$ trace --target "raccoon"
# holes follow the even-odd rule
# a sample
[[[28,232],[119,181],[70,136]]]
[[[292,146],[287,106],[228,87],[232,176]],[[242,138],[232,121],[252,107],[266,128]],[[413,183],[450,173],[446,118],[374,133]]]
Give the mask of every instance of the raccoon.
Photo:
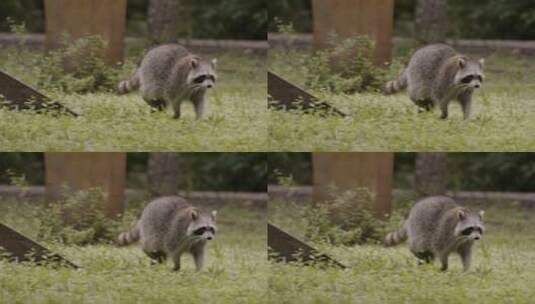
[[[385,94],[392,94],[407,88],[411,100],[419,107],[420,111],[428,111],[437,106],[441,109],[441,119],[446,119],[448,115],[448,107],[451,100],[457,100],[461,105],[464,119],[468,119],[471,113],[472,93],[477,89],[481,87],[484,79],[483,69],[484,65],[484,59],[476,61],[456,52],[452,47],[444,44],[432,44],[424,47],[416,51],[412,56],[408,65],[395,80],[386,83],[384,90]]]
[[[468,209],[460,206],[451,198],[443,196],[433,196],[419,200],[411,209],[408,217],[400,229],[386,235],[384,242],[387,247],[399,244],[408,238],[409,247],[411,251],[418,259],[420,263],[424,262],[429,263],[433,261],[435,257],[439,258],[442,265],[441,270],[445,271],[448,267],[448,258],[451,253],[458,253],[461,258],[464,271],[468,270],[471,262],[472,248],[474,242],[481,239],[485,229],[482,221],[484,212],[475,213]]]
[[[169,196],[155,199],[146,206],[134,227],[118,236],[117,242],[120,247],[140,240],[142,249],[152,260],[152,264],[165,262],[168,256],[174,261],[174,271],[180,270],[180,261],[183,253],[191,253],[194,259],[197,272],[202,269],[204,261],[204,248],[207,242],[215,237],[216,231],[216,211],[208,213],[192,206],[183,198],[176,196]]]
[[[144,57],[130,79],[119,82],[118,87],[119,94],[124,94],[139,88],[144,100],[156,110],[162,110],[171,105],[174,111],[174,118],[178,119],[181,115],[181,103],[187,99],[193,103],[197,119],[201,118],[204,113],[206,91],[214,87],[217,79],[216,70],[217,59],[208,61],[190,52],[179,44],[166,44],[151,49]]]

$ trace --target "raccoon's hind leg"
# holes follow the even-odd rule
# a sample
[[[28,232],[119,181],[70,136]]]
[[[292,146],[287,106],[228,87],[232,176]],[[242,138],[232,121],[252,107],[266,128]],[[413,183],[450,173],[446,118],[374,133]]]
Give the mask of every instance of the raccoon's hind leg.
[[[418,262],[420,265],[424,263],[428,264],[432,262],[434,260],[434,256],[432,252],[430,251],[424,251],[422,252],[413,252],[415,256],[419,259]]]
[[[419,113],[431,111],[434,107],[434,104],[432,100],[430,99],[420,99],[413,102],[418,106],[418,111]]]
[[[198,271],[199,271],[203,268],[204,262],[204,244],[200,244],[191,248],[191,253],[193,256],[195,263],[197,272]]]
[[[155,251],[151,252],[145,252],[151,259],[151,264],[153,264],[153,265],[157,263],[160,264],[166,261],[167,257],[168,256],[164,253],[166,252],[158,251]]]
[[[165,110],[166,104],[164,100],[162,99],[145,99],[145,100],[151,107],[153,112]]]

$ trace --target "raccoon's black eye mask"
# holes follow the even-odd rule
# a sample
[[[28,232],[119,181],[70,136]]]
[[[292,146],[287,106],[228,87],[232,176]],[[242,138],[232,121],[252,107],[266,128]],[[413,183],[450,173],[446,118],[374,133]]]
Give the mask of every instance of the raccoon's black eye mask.
[[[211,227],[202,227],[194,231],[195,236],[196,235],[201,235],[205,233],[203,232],[210,231],[211,231],[213,235],[214,233],[215,235],[215,229]]]
[[[467,84],[471,82],[474,78],[480,80],[478,81],[483,82],[483,80],[481,76],[479,75],[470,75],[468,76],[467,76],[461,80],[462,83]]]
[[[200,76],[196,78],[195,78],[193,82],[199,84],[203,82],[207,79],[211,79],[215,84],[215,80],[216,81],[214,76],[212,75],[202,75]]]
[[[483,234],[483,232],[481,228],[477,227],[470,227],[462,231],[462,235],[467,236],[471,234],[474,230],[480,232],[478,233]]]

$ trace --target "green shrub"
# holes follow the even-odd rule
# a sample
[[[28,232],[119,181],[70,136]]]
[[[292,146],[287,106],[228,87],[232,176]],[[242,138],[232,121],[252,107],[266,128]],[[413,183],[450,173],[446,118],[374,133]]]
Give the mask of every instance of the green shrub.
[[[65,198],[57,202],[50,203],[48,207],[39,209],[39,217],[41,221],[39,229],[38,238],[45,240],[55,240],[67,244],[85,245],[103,242],[112,242],[120,231],[133,220],[133,213],[129,213],[123,217],[123,222],[117,219],[113,219],[105,215],[104,204],[106,197],[105,193],[99,188],[79,191],[72,191],[66,190]]]
[[[63,36],[63,40],[58,48],[43,55],[36,56],[24,49],[24,41],[27,31],[24,23],[18,24],[9,19],[10,31],[21,39],[18,48],[10,50],[8,57],[22,70],[31,71],[36,80],[36,84],[39,88],[57,90],[67,93],[88,93],[114,90],[122,70],[105,62],[104,57],[108,43],[99,36],[89,36],[77,39],[72,39],[67,35]]]
[[[307,238],[319,242],[325,242],[335,245],[350,245],[369,243],[381,243],[385,233],[395,225],[399,225],[400,217],[396,214],[392,216],[390,221],[382,220],[376,217],[372,208],[373,194],[365,188],[359,188],[354,191],[346,191],[325,202],[318,202],[312,207],[305,210],[305,217],[307,221],[305,234]]]
[[[306,60],[305,64],[308,70],[306,77],[306,85],[312,89],[325,90],[335,93],[345,93],[350,94],[358,92],[373,91],[378,91],[384,83],[386,71],[376,66],[373,62],[375,47],[374,42],[365,36],[359,36],[357,37],[344,39],[339,41],[333,40],[332,46],[317,52]]]
[[[60,90],[67,93],[87,93],[101,91],[110,91],[114,89],[119,79],[119,69],[109,66],[104,60],[103,55],[105,51],[107,42],[98,36],[89,36],[72,41],[66,38],[60,47],[56,50],[52,51],[48,54],[37,59],[37,66],[39,70],[37,83],[40,88]]]

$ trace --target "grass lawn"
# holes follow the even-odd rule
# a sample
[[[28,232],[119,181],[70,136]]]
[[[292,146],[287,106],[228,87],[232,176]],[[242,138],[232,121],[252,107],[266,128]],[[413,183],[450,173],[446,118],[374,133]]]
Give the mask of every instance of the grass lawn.
[[[485,222],[487,230],[482,241],[475,245],[472,268],[469,272],[463,274],[460,259],[456,256],[450,256],[450,269],[446,272],[439,272],[439,264],[418,266],[414,257],[409,251],[406,244],[391,248],[385,248],[379,245],[368,245],[348,247],[313,244],[350,267],[346,270],[334,269],[322,269],[308,266],[290,265],[271,263],[270,268],[270,294],[274,303],[532,303],[535,296],[533,285],[535,278],[535,237],[532,232],[535,228],[535,210],[522,210],[508,202],[503,202],[503,207],[486,207]],[[303,239],[303,221],[300,216],[300,208],[292,203],[271,201],[268,219],[282,228]]]
[[[207,245],[206,262],[205,269],[199,273],[195,272],[192,258],[184,255],[181,272],[171,272],[172,264],[151,266],[148,259],[136,245],[125,248],[119,248],[105,244],[86,246],[68,246],[52,242],[43,242],[47,247],[61,254],[82,267],[80,270],[60,269],[12,263],[0,260],[0,303],[266,303],[268,265],[266,261],[266,235],[265,212],[257,209],[248,209],[227,205],[219,209],[218,218],[219,232],[215,240]],[[18,205],[10,207],[0,200],[0,221],[35,239],[39,219],[30,216],[24,211],[31,207]]]
[[[62,102],[73,110],[81,114],[80,118],[63,117],[55,118],[50,115],[39,115],[29,112],[16,112],[0,109],[0,146],[3,151],[161,151],[165,150],[180,151],[263,151],[267,146],[266,78],[265,59],[259,56],[234,53],[223,53],[212,55],[218,58],[219,83],[208,94],[208,104],[204,119],[199,121],[195,120],[193,109],[190,103],[183,105],[183,117],[178,120],[172,119],[171,109],[166,113],[151,113],[150,108],[137,92],[118,97],[115,93],[73,94],[64,94],[60,92],[42,91],[47,95]],[[25,61],[24,56],[36,56],[36,54],[15,54],[11,51],[2,50],[0,54],[0,69],[5,72],[31,85],[35,85],[34,69],[19,63]],[[130,58],[130,63],[121,69],[121,75],[131,75],[134,58]]]
[[[269,133],[271,150],[280,151],[527,151],[535,149],[535,62],[532,57],[521,57],[503,53],[494,53],[486,58],[486,79],[481,90],[474,94],[472,118],[467,121],[463,121],[460,107],[456,102],[450,106],[450,119],[440,120],[438,108],[432,113],[417,114],[417,108],[405,92],[390,96],[384,96],[378,93],[371,93],[348,95],[336,95],[324,92],[312,91],[310,92],[329,102],[350,115],[346,118],[332,117],[325,118],[309,115],[304,115],[298,111],[292,113],[275,111],[270,111]],[[310,56],[304,51],[283,51],[275,49],[270,51],[268,62],[269,69],[303,87],[307,70],[302,63],[305,56]],[[477,58],[482,55],[470,54]]]

